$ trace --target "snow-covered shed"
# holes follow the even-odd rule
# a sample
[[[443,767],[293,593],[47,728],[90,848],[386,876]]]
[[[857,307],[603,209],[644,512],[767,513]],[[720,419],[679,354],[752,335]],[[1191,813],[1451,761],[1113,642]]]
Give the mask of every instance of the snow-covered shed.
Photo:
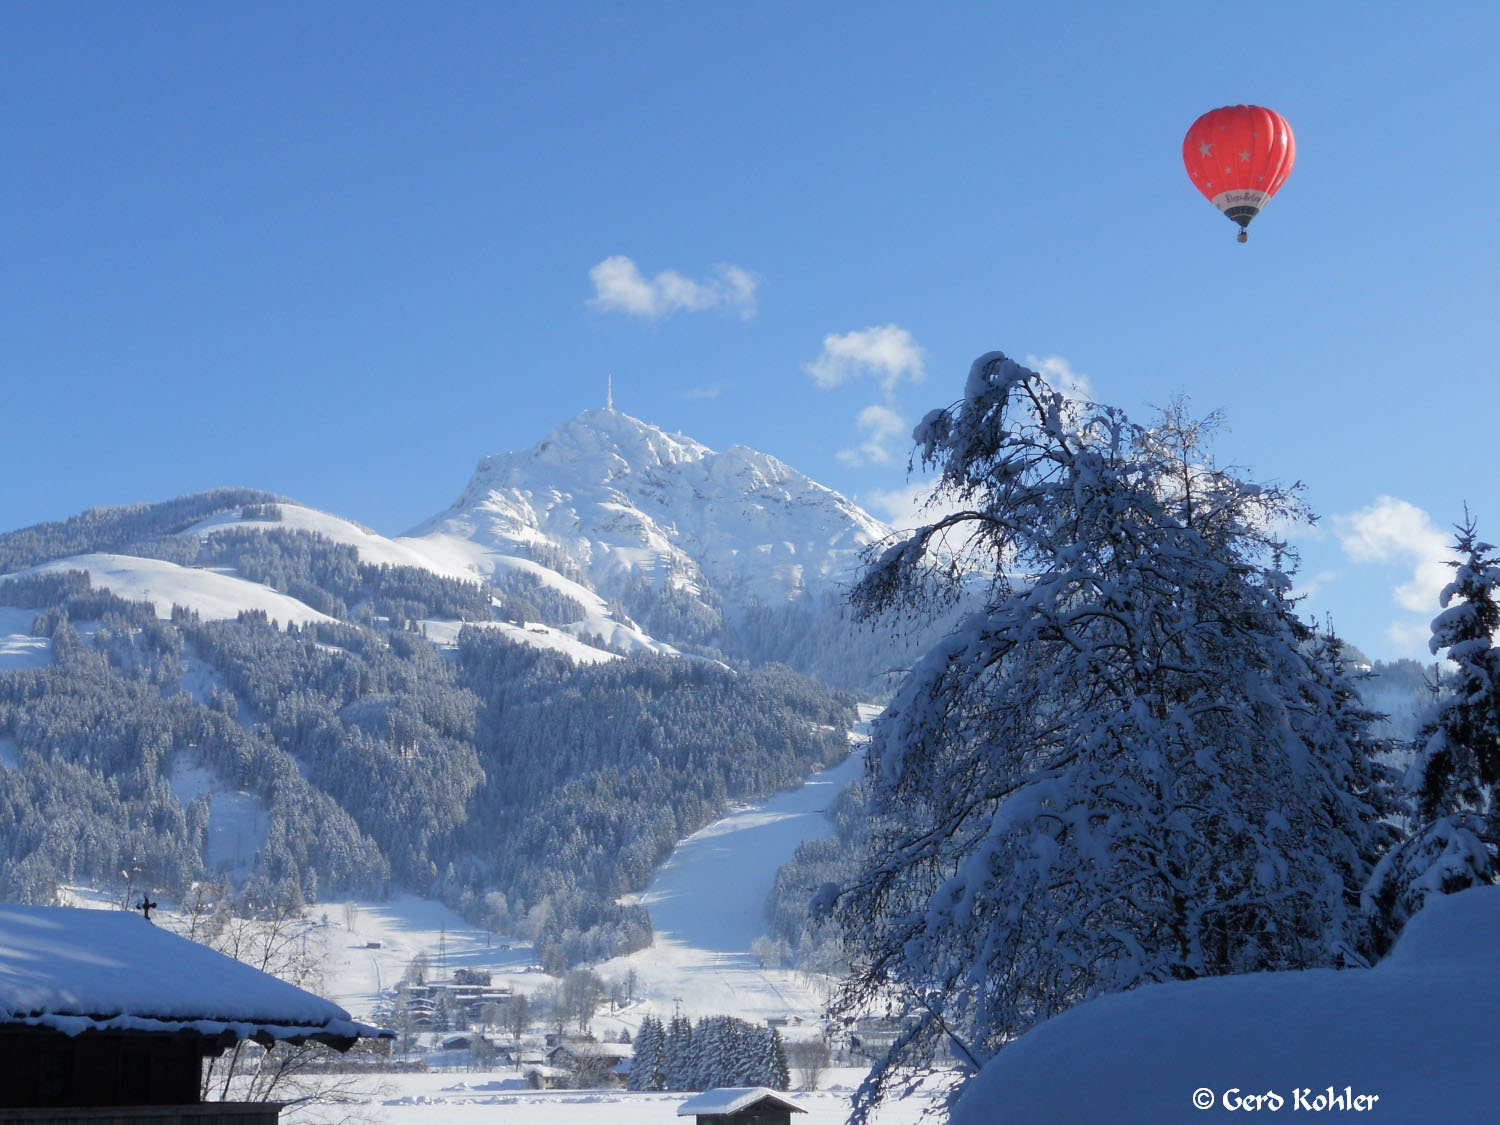
[[[259,1043],[320,1041],[345,1051],[360,1037],[385,1037],[391,1034],[357,1022],[338,1006],[126,912],[4,904],[0,906],[0,1121],[6,1120],[6,1107],[184,1106],[199,1103],[202,1061],[247,1038]],[[221,1105],[223,1120],[275,1123],[279,1106],[265,1104],[250,1106]],[[131,1121],[176,1120],[182,1115],[163,1112],[158,1118],[131,1113]],[[98,1114],[78,1113],[68,1119],[87,1120]]]
[[[532,1088],[540,1090],[547,1090],[563,1088],[569,1079],[570,1072],[562,1068],[546,1064],[533,1064],[526,1067],[524,1074],[525,1079]]]
[[[808,1112],[780,1093],[765,1087],[747,1087],[743,1088],[715,1088],[696,1095],[679,1106],[676,1115],[680,1117],[696,1115],[696,1125],[790,1125],[792,1113]]]

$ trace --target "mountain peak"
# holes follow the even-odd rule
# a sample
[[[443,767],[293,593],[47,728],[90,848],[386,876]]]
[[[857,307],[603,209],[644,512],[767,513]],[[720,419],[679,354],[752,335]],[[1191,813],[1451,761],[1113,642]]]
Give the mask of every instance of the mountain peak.
[[[889,530],[847,500],[767,454],[737,444],[723,453],[610,407],[582,411],[553,429],[530,450],[486,456],[456,504],[412,533],[468,540],[490,562],[475,562],[480,570],[503,566],[502,555],[565,556],[604,597],[640,599],[642,589],[683,592],[736,616],[750,606],[783,603],[838,590],[857,568],[861,552]]]
[[[586,409],[556,427],[522,457],[554,463],[593,459],[607,460],[612,456],[620,458],[630,470],[639,471],[656,466],[699,460],[713,453],[711,449],[680,433],[672,433],[611,407],[600,409]],[[512,453],[483,459],[481,466],[513,457]]]

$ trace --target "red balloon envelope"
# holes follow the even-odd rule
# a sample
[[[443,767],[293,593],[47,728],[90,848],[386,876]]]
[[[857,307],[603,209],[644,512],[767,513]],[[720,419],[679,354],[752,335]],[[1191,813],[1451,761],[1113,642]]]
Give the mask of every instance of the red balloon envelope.
[[[1291,170],[1295,159],[1295,142],[1291,128],[1277,112],[1258,106],[1239,105],[1215,109],[1199,117],[1188,130],[1183,145],[1183,159],[1188,173],[1197,189],[1227,216],[1241,226],[1239,242],[1248,240],[1244,229],[1281,187]]]

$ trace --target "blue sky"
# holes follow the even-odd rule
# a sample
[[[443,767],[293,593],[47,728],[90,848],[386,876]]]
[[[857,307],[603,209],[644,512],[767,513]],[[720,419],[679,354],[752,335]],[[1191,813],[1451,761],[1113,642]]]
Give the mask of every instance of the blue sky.
[[[1178,392],[1227,416],[1217,453],[1263,479],[1304,482],[1320,528],[1300,536],[1307,605],[1376,657],[1422,653],[1449,529],[1468,502],[1487,537],[1500,539],[1492,478],[1500,283],[1500,118],[1493,61],[1500,11],[1496,4],[1267,3],[1226,9],[1194,4],[584,3],[4,4],[0,16],[0,377],[7,421],[0,449],[0,529],[227,484],[263,487],[397,535],[452,501],[481,455],[528,446],[578,409],[602,405],[610,373],[618,408],[721,449],[737,441],[771,453],[886,516],[905,487],[910,425],[957,397],[971,359],[994,348],[1084,378],[1096,397],[1142,417]],[[1277,108],[1297,132],[1298,165],[1245,244],[1189,183],[1179,160],[1182,134],[1203,110],[1244,101]]]

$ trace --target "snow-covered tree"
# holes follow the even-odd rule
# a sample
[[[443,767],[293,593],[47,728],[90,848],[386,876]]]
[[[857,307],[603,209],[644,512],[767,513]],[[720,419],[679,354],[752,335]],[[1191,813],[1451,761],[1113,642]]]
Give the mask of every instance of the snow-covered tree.
[[[1213,464],[1203,443],[1213,420],[1194,422],[1179,402],[1149,428],[1131,424],[1119,410],[1070,398],[1006,356],[992,352],[973,364],[961,402],[929,414],[914,431],[920,462],[941,471],[936,493],[948,512],[875,558],[854,594],[866,614],[932,610],[972,596],[984,604],[914,665],[876,728],[867,763],[876,814],[889,814],[860,877],[820,903],[844,928],[848,949],[865,951],[835,1004],[846,1017],[885,1009],[905,1027],[856,1098],[856,1118],[863,1121],[889,1087],[947,1043],[976,1066],[1025,1029],[1080,1001],[1147,982],[1360,961],[1358,897],[1379,848],[1367,745],[1345,681],[1312,651],[1312,630],[1296,618],[1275,527],[1307,517],[1294,489],[1253,484]]]
[[[1431,894],[1447,894],[1493,881],[1497,869],[1496,846],[1500,839],[1500,652],[1493,639],[1500,622],[1500,560],[1491,544],[1480,541],[1472,517],[1456,528],[1454,578],[1440,593],[1441,612],[1433,621],[1429,647],[1434,656],[1445,652],[1455,671],[1443,678],[1440,696],[1422,722],[1415,740],[1416,755],[1407,776],[1411,833],[1383,859],[1370,880],[1365,899],[1382,948],[1388,946]]]
[[[700,1088],[694,1085],[694,1060],[695,1044],[692,1023],[688,1018],[679,1013],[675,1015],[667,1026],[663,1055],[665,1076],[664,1089],[681,1090]]]
[[[773,1027],[769,1029],[766,1048],[766,1073],[760,1084],[773,1089],[784,1091],[790,1089],[790,1067],[785,1043],[779,1031]]]
[[[644,1018],[637,1034],[628,1085],[631,1090],[659,1090],[665,1088],[666,1079],[665,1066],[666,1031],[659,1018],[649,1015]]]

